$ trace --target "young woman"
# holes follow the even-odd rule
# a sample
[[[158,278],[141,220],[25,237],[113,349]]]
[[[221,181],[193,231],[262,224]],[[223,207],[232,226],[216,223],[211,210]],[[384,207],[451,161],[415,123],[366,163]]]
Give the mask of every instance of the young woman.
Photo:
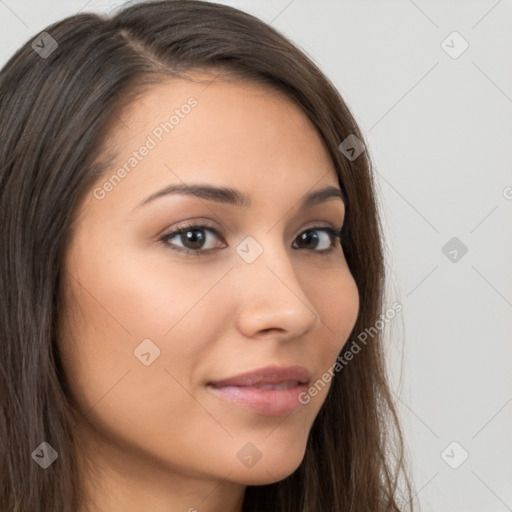
[[[353,116],[332,84],[306,56],[269,25],[235,8],[198,1],[163,1],[128,6],[111,18],[90,14],[75,15],[46,28],[12,57],[0,73],[0,263],[1,267],[0,380],[0,510],[7,512],[167,512],[312,511],[377,512],[411,510],[411,490],[404,470],[402,440],[387,382],[377,322],[382,321],[384,274],[380,230],[369,159]]]

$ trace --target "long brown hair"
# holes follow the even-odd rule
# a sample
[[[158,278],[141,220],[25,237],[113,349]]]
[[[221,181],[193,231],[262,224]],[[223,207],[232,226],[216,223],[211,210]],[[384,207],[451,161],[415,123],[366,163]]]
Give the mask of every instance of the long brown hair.
[[[73,512],[83,505],[70,412],[72,403],[57,349],[63,282],[62,261],[77,204],[108,166],[101,154],[111,121],[151,83],[158,83],[165,76],[181,76],[187,72],[221,70],[240,78],[252,80],[280,89],[304,111],[326,143],[347,199],[343,241],[344,254],[360,293],[360,310],[352,337],[375,325],[383,309],[384,275],[382,232],[376,204],[371,161],[366,151],[354,159],[341,152],[339,146],[349,135],[365,140],[341,95],[312,61],[276,30],[255,17],[231,7],[200,1],[179,0],[142,3],[126,7],[112,17],[80,13],[47,27],[37,50],[30,40],[19,49],[0,72],[0,332],[0,511],[5,512]],[[380,333],[373,333],[362,351],[335,375],[326,400],[311,429],[304,458],[298,469],[286,479],[272,484],[247,487],[243,507],[245,512],[314,512],[318,511],[375,512],[412,510],[411,487],[405,470],[402,436],[387,381]],[[44,440],[58,453],[58,461],[43,471],[30,455]]]

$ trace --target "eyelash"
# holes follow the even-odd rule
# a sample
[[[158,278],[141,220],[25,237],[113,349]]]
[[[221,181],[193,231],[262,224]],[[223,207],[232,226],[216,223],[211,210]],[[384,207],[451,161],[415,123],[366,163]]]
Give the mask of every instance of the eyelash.
[[[179,227],[173,231],[162,236],[163,237],[158,240],[168,246],[168,240],[173,238],[177,235],[182,235],[189,231],[200,230],[206,229],[214,233],[218,237],[222,239],[223,238],[220,232],[215,228],[206,224],[188,224]],[[330,248],[319,251],[313,249],[310,251],[322,254],[331,253],[335,248],[335,244],[336,240],[342,241],[342,229],[338,230],[334,228],[325,226],[313,226],[300,233],[301,234],[310,231],[323,231],[330,235],[332,245]],[[181,247],[175,246],[170,248],[174,251],[191,255],[202,256],[206,255],[219,248],[215,248],[203,250],[193,250]]]

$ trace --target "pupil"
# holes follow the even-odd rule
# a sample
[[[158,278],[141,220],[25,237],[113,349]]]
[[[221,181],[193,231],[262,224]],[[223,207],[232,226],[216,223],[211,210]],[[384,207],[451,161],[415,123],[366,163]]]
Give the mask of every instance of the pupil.
[[[313,241],[317,243],[314,244],[314,247],[316,247],[318,240],[318,234],[314,231],[307,231],[301,235],[301,241],[305,241],[307,243],[308,241],[315,240]]]
[[[189,248],[193,249],[197,249],[201,247],[201,243],[204,242],[204,238],[205,238],[201,231],[201,230],[196,229],[194,230],[189,230],[185,232],[187,242],[191,242],[193,246]],[[195,233],[200,233],[200,235],[199,236],[192,234]]]

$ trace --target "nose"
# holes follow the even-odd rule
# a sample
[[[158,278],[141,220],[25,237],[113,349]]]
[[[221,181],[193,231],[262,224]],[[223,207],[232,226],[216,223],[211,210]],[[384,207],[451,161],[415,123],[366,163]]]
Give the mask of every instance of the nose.
[[[321,322],[319,315],[315,307],[306,294],[295,269],[292,260],[284,247],[271,250],[267,246],[255,261],[248,263],[242,259],[237,262],[232,272],[232,279],[237,280],[233,290],[239,303],[237,318],[237,324],[240,331],[249,338],[277,338],[281,340],[298,338],[314,328],[317,323]],[[270,246],[270,241],[265,245]]]

